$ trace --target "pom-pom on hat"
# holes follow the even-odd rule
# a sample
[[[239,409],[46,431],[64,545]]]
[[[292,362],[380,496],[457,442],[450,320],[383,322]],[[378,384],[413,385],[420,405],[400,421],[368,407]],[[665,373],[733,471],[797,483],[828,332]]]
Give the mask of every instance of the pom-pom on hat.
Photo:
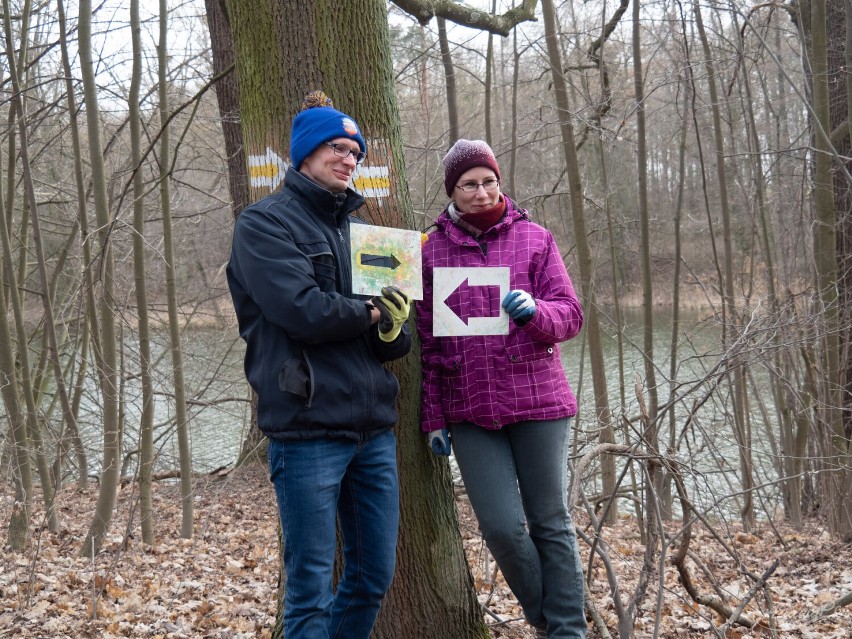
[[[359,128],[353,118],[335,109],[330,98],[323,91],[315,91],[308,94],[303,101],[302,109],[295,117],[292,125],[290,145],[290,158],[293,166],[298,170],[306,157],[322,144],[336,138],[348,138],[356,141],[362,152],[366,152],[366,145]]]
[[[452,197],[453,191],[461,175],[474,167],[483,166],[493,170],[498,180],[500,180],[499,168],[493,152],[489,145],[484,140],[475,140],[459,139],[452,147],[443,159],[445,178],[445,188],[448,196]]]

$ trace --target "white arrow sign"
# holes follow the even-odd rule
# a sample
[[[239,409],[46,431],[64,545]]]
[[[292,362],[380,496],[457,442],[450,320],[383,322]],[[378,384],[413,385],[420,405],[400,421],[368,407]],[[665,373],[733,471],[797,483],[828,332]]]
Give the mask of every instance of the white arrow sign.
[[[249,155],[248,161],[250,184],[254,187],[266,187],[273,189],[283,181],[288,165],[283,159],[274,152],[271,148],[267,147],[265,154],[257,155]]]
[[[499,315],[495,317],[459,317],[446,303],[447,298],[461,288],[460,294],[466,295],[471,287],[484,286],[499,286],[499,301],[509,292],[510,273],[508,267],[485,267],[483,268],[435,268],[433,274],[433,336],[495,335],[509,334],[508,315],[501,305]]]

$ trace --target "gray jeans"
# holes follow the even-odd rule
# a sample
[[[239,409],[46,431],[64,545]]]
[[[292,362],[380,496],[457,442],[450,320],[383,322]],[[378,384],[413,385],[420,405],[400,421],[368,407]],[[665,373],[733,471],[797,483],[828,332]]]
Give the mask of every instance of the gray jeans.
[[[452,424],[450,428],[455,456],[472,506],[487,545],[531,624],[547,627],[547,638],[585,638],[587,627],[584,611],[584,591],[582,567],[572,520],[567,508],[567,450],[570,418],[552,421],[532,421],[515,423],[498,430],[488,430],[469,423]]]

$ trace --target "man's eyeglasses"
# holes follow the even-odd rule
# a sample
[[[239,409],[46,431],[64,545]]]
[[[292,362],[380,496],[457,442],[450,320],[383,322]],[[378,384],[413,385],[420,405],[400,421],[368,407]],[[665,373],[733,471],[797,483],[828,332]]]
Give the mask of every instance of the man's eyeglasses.
[[[346,159],[350,154],[354,157],[357,164],[361,164],[366,158],[366,153],[360,150],[356,151],[351,149],[345,145],[331,142],[325,142],[325,145],[331,148],[336,156]]]
[[[493,178],[489,178],[480,183],[472,181],[459,184],[455,187],[467,193],[473,193],[477,191],[480,186],[486,191],[489,192],[495,190],[499,185],[499,180]]]

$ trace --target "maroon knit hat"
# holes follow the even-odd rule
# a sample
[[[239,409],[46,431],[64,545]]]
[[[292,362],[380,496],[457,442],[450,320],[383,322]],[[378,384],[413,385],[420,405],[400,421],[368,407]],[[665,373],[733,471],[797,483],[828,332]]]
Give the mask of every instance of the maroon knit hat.
[[[453,191],[461,175],[472,168],[480,166],[492,169],[495,173],[498,180],[500,180],[500,174],[497,162],[493,152],[489,145],[484,140],[475,140],[459,139],[452,147],[443,159],[445,175],[445,188],[448,196],[452,197]]]

